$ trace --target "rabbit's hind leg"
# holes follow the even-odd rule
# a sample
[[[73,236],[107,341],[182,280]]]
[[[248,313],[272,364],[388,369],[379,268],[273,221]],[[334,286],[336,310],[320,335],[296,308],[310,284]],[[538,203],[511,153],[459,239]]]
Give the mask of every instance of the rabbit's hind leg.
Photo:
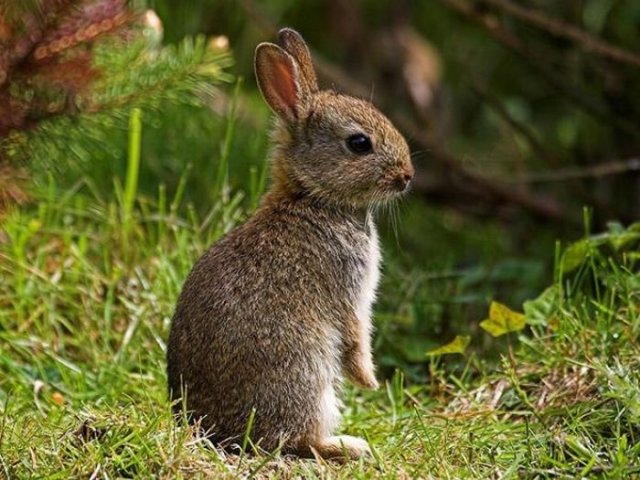
[[[371,451],[367,441],[361,438],[347,435],[340,435],[327,437],[321,440],[311,447],[320,457],[339,461],[354,460],[371,456]]]

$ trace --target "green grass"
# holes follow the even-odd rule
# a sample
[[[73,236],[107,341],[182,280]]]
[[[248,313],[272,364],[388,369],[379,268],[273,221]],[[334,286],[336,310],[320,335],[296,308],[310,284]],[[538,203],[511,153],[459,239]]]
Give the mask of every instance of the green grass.
[[[476,311],[501,289],[487,290],[485,284],[509,282],[534,262],[500,267],[509,272],[496,278],[469,267],[452,268],[451,259],[429,272],[422,260],[413,265],[392,244],[418,240],[410,235],[392,241],[378,313],[377,357],[388,379],[378,392],[362,392],[346,387],[343,431],[368,438],[375,453],[373,460],[340,465],[265,454],[233,456],[218,451],[188,428],[174,424],[167,399],[164,353],[170,318],[181,284],[196,258],[211,243],[242,221],[255,205],[265,183],[259,168],[248,181],[247,194],[229,187],[225,165],[221,166],[209,209],[191,207],[182,200],[196,173],[187,169],[170,195],[162,185],[154,199],[137,191],[137,165],[130,164],[125,181],[115,180],[113,195],[105,195],[89,176],[63,191],[53,179],[39,189],[32,205],[5,217],[0,233],[0,478],[191,478],[195,477],[350,478],[579,478],[640,478],[640,284],[637,231],[613,225],[610,234],[574,246],[563,258],[557,253],[555,279],[548,275],[552,289],[527,307],[530,325],[522,332],[493,340],[476,327],[486,313]],[[445,315],[458,318],[452,330],[473,335],[472,347],[465,354],[428,359],[423,352],[435,343],[429,321],[442,326]],[[479,244],[478,237],[497,237],[496,227],[474,227],[472,232],[458,233],[460,243],[452,256]],[[431,228],[432,249],[453,249],[438,226]],[[500,252],[501,242],[485,242],[486,259]],[[223,151],[228,160],[234,125],[229,123]],[[406,210],[402,222],[416,216],[416,204]],[[136,134],[132,136],[131,158],[138,159]],[[470,303],[477,321],[468,324]],[[430,219],[437,223],[444,217],[431,213]]]
[[[342,466],[268,456],[230,457],[213,449],[186,428],[176,426],[171,419],[165,385],[164,349],[171,311],[182,281],[200,250],[246,215],[233,201],[213,207],[206,219],[177,217],[161,198],[132,213],[116,202],[104,204],[74,191],[59,195],[52,186],[51,197],[6,218],[1,248],[0,313],[0,471],[8,478],[120,477],[261,476],[343,478],[394,477],[478,478],[519,476],[564,477],[593,474],[615,479],[640,474],[640,277],[623,266],[626,261],[608,264],[597,250],[572,278],[558,282],[573,292],[547,306],[550,318],[520,336],[524,340],[498,363],[471,352],[457,369],[438,359],[427,363],[431,379],[425,384],[408,383],[396,373],[379,392],[367,393],[346,389],[344,431],[368,437],[374,449],[375,460]],[[131,215],[132,229],[120,229],[123,214]]]

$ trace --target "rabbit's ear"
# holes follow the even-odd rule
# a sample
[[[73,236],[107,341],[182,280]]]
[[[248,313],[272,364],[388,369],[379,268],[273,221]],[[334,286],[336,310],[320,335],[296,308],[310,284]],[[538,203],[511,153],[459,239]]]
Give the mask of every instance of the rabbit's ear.
[[[278,37],[280,46],[285,49],[288,53],[294,57],[300,70],[301,79],[306,85],[309,91],[313,93],[318,91],[317,79],[315,70],[309,49],[306,43],[300,34],[295,30],[288,28],[284,28],[279,31]]]
[[[259,88],[265,100],[275,113],[289,123],[293,122],[298,118],[301,104],[307,94],[306,87],[300,80],[299,68],[293,57],[277,45],[269,43],[260,43],[256,49],[255,58],[255,72]]]

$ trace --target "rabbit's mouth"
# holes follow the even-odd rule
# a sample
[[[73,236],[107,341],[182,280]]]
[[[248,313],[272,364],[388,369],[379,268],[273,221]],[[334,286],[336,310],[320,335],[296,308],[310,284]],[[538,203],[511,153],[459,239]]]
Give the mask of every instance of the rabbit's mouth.
[[[400,196],[408,192],[412,180],[414,176],[414,170],[411,164],[407,164],[409,165],[404,167],[397,171],[391,172],[383,177],[379,183],[379,185],[385,192],[386,196],[393,197]]]
[[[393,186],[394,190],[400,193],[404,193],[409,190],[410,183],[413,177],[413,176],[405,173],[396,177],[393,181]]]

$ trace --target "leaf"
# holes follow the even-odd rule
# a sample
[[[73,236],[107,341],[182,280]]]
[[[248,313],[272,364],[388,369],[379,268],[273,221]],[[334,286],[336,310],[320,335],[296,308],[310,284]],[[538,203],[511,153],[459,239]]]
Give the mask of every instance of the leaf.
[[[608,222],[608,231],[600,234],[585,238],[574,243],[567,247],[562,256],[561,262],[564,273],[569,273],[578,267],[597,249],[608,243],[617,252],[624,248],[622,247],[627,247],[640,239],[640,222],[632,224],[625,230],[622,225],[616,222]]]
[[[640,233],[640,222],[636,222],[628,226],[627,231],[632,232],[636,232]]]
[[[547,325],[558,307],[562,298],[562,288],[560,284],[554,284],[543,291],[537,298],[530,300],[524,302],[523,306],[526,322],[531,325]]]
[[[503,335],[507,333],[522,330],[525,326],[525,315],[514,311],[510,309],[506,306],[494,301],[490,304],[489,318],[480,322],[480,327],[495,337]]]
[[[432,350],[426,352],[426,355],[431,356],[435,356],[447,354],[464,354],[470,342],[470,336],[462,335],[457,335],[452,341],[442,346]]]
[[[620,250],[627,245],[639,239],[640,239],[640,233],[632,232],[626,232],[610,236],[609,242],[616,252]]]
[[[572,271],[582,264],[586,258],[590,250],[590,243],[587,239],[583,239],[572,244],[564,251],[561,262],[563,272],[567,273]]]
[[[607,229],[609,234],[612,235],[617,235],[625,233],[625,229],[623,225],[619,222],[615,221],[609,221],[611,222],[607,222]]]

